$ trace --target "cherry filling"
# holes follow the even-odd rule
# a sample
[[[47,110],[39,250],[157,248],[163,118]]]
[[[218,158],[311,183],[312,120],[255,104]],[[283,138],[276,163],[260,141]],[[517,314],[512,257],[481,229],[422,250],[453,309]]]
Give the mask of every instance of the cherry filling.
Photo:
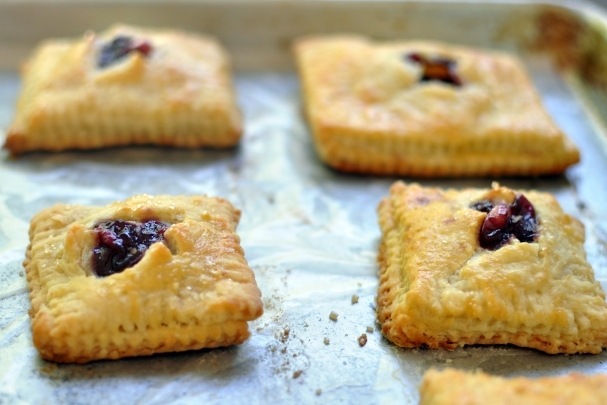
[[[154,243],[164,240],[164,233],[170,225],[166,223],[154,220],[140,222],[116,220],[97,223],[93,230],[97,238],[97,244],[93,249],[93,272],[100,277],[104,277],[121,272],[139,262],[148,248]]]
[[[534,242],[537,236],[537,222],[535,209],[529,200],[520,193],[515,199],[512,205],[511,212],[512,210],[512,216],[510,221],[512,225],[514,235],[515,235],[520,242]]]
[[[130,52],[138,52],[145,56],[149,56],[152,51],[152,47],[150,43],[144,40],[136,40],[129,36],[119,35],[109,42],[104,44],[101,49],[97,63],[99,68],[103,68],[108,66],[128,55]]]
[[[421,65],[423,69],[423,73],[421,79],[422,82],[429,81],[439,81],[456,86],[461,86],[462,82],[456,71],[457,64],[456,61],[442,57],[428,58],[418,53],[410,53],[405,56],[407,60]]]
[[[480,247],[491,250],[496,250],[503,246],[513,237],[517,238],[521,242],[534,242],[537,238],[537,222],[536,213],[534,207],[524,195],[518,194],[512,204],[500,203],[496,205],[490,201],[485,200],[472,204],[471,208],[482,212],[486,212],[487,216],[484,221],[480,229],[479,238]]]

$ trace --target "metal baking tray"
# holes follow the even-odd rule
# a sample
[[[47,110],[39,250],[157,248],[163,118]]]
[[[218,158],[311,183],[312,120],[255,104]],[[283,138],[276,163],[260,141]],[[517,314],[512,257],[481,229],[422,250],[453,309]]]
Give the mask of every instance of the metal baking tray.
[[[49,154],[38,153],[11,160],[4,150],[0,154],[0,403],[202,403],[416,403],[422,374],[430,367],[454,367],[507,376],[538,376],[562,374],[574,370],[590,373],[607,372],[607,352],[597,355],[551,355],[509,346],[471,347],[452,351],[402,350],[382,338],[375,321],[375,297],[377,286],[376,253],[379,237],[375,208],[397,177],[353,176],[331,171],[318,160],[301,113],[300,91],[290,47],[293,39],[305,34],[346,32],[364,34],[376,39],[432,39],[515,52],[523,58],[550,114],[581,149],[582,161],[562,176],[543,178],[489,178],[420,181],[425,185],[456,187],[488,187],[493,179],[513,188],[534,188],[554,193],[566,211],[580,219],[586,227],[588,258],[604,287],[607,283],[607,137],[605,129],[607,106],[607,16],[602,8],[582,1],[529,2],[525,1],[287,1],[265,0],[235,1],[142,1],[122,3],[110,1],[0,1],[0,129],[9,126],[19,89],[19,67],[37,42],[48,37],[77,36],[89,29],[100,30],[116,22],[191,30],[217,35],[233,57],[239,102],[245,116],[245,131],[241,146],[230,151],[176,150],[143,147]],[[138,193],[205,194],[226,197],[243,211],[238,233],[263,295],[265,314],[251,325],[252,337],[241,346],[78,365],[58,365],[40,360],[31,340],[27,290],[22,263],[28,240],[29,219],[39,210],[54,203],[103,204]],[[358,337],[366,332],[367,344],[360,347]],[[328,319],[332,310],[338,314],[337,322]]]

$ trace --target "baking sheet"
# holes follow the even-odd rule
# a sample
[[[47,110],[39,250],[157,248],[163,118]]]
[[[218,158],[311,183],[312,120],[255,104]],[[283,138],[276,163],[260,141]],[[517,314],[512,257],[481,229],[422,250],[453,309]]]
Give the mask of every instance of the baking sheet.
[[[121,148],[90,152],[27,155],[15,160],[0,151],[0,403],[180,403],[198,402],[216,403],[417,403],[420,378],[428,367],[480,368],[492,374],[537,376],[561,374],[574,370],[590,373],[607,372],[607,355],[555,356],[513,347],[471,347],[452,351],[400,350],[382,338],[375,321],[374,302],[377,286],[375,258],[379,237],[375,208],[397,177],[344,176],[325,167],[317,158],[301,112],[299,85],[287,47],[292,37],[311,32],[355,31],[383,39],[396,37],[441,39],[514,51],[523,58],[550,113],[580,148],[583,161],[559,177],[523,179],[424,180],[425,186],[486,187],[494,180],[514,188],[534,188],[554,193],[566,211],[580,219],[586,226],[588,257],[603,287],[607,287],[607,153],[601,113],[607,105],[598,70],[583,64],[571,54],[579,38],[538,48],[537,17],[546,11],[570,22],[603,26],[603,11],[585,3],[555,2],[551,7],[522,2],[340,2],[324,1],[178,2],[168,6],[155,1],[118,5],[106,2],[83,3],[64,1],[56,4],[0,2],[0,117],[0,129],[9,126],[19,88],[18,63],[39,39],[64,35],[77,36],[86,28],[103,28],[115,21],[179,27],[217,34],[235,57],[236,88],[245,120],[245,135],[239,148],[227,151]],[[78,365],[58,365],[40,360],[31,342],[26,283],[22,266],[30,217],[53,203],[104,204],[138,193],[207,194],[226,198],[243,211],[238,233],[263,295],[265,314],[251,325],[252,337],[240,347],[236,347]],[[576,65],[561,66],[566,57],[576,59]],[[361,347],[358,339],[365,332],[367,344]],[[50,6],[61,16],[48,18]],[[332,310],[338,314],[337,322],[328,318]]]

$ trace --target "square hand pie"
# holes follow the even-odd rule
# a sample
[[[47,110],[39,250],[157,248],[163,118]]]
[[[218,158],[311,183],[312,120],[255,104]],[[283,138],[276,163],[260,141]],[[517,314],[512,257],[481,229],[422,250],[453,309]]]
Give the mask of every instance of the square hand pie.
[[[116,146],[144,144],[191,148],[198,147],[231,147],[238,143],[241,135],[241,116],[236,104],[227,56],[215,39],[197,34],[166,30],[151,30],[121,25],[117,25],[98,35],[91,32],[76,40],[48,40],[40,44],[22,71],[22,92],[18,100],[15,118],[8,131],[5,146],[13,155],[35,150],[58,151],[69,149],[91,149]]]
[[[600,374],[594,375],[587,375],[579,373],[571,373],[564,375],[538,378],[516,377],[509,378],[494,376],[481,372],[466,372],[449,368],[442,371],[431,369],[425,373],[420,390],[420,405],[483,405],[489,403],[496,405],[543,405],[566,404],[603,405],[607,403],[607,375]]]
[[[539,97],[521,63],[517,58],[508,54],[425,41],[375,43],[358,36],[302,37],[294,46],[301,81],[305,109],[318,154],[330,167],[347,172],[408,175],[424,177],[558,174],[579,160],[579,151],[555,124],[544,108]]]
[[[549,353],[599,353],[607,344],[607,305],[603,291],[586,259],[584,248],[584,229],[581,223],[564,212],[554,197],[548,194],[532,190],[521,192],[494,184],[492,189],[443,190],[396,182],[378,207],[379,221],[382,234],[378,257],[380,278],[377,302],[377,315],[384,335],[396,345],[409,348],[420,347],[453,349],[460,346],[478,344],[509,344],[536,349]]]
[[[45,209],[32,218],[30,229],[30,241],[24,262],[30,294],[33,341],[43,358],[58,362],[81,362],[241,344],[249,335],[247,322],[260,316],[263,310],[259,291],[252,271],[248,266],[235,230],[241,213],[228,202],[218,198],[195,196],[159,196],[137,195],[126,200],[101,207],[58,205]]]

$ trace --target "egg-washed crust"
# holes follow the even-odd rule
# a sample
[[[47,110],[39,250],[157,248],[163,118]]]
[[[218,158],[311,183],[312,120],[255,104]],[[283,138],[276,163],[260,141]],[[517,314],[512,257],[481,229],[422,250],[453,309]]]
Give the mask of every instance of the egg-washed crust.
[[[57,151],[69,149],[91,149],[130,145],[157,145],[188,148],[207,147],[232,147],[239,142],[242,131],[241,114],[236,103],[228,56],[217,41],[212,37],[173,30],[157,30],[121,25],[116,25],[98,34],[89,31],[80,39],[50,39],[40,43],[22,70],[22,86],[13,123],[8,130],[4,147],[14,155],[36,150]],[[102,47],[118,35],[130,36],[138,41],[146,41],[153,47],[148,57],[136,51],[102,69],[96,65]]]
[[[446,190],[396,182],[378,207],[379,221],[382,234],[378,257],[379,267],[379,287],[377,301],[377,315],[384,335],[396,345],[408,348],[420,347],[454,349],[465,345],[484,344],[509,344],[536,349],[549,353],[599,353],[607,344],[607,306],[604,293],[585,257],[584,244],[584,228],[580,222],[564,212],[554,197],[546,193],[530,190],[522,192],[535,208],[538,221],[538,236],[535,242],[520,242],[515,239],[497,250],[486,250],[479,246],[479,231],[487,214],[470,207],[473,203],[484,200],[512,202],[517,191],[496,185],[491,189]]]
[[[431,369],[425,373],[420,388],[420,405],[478,405],[490,403],[496,405],[543,405],[566,404],[601,405],[607,403],[607,375],[602,374],[590,375],[575,372],[557,376],[531,378],[527,377],[512,377],[508,378],[486,374],[480,371],[469,372],[448,368],[443,370]]]
[[[72,205],[58,205],[45,209],[32,218],[30,229],[30,241],[24,261],[31,301],[30,313],[34,343],[43,358],[58,362],[82,362],[240,344],[249,336],[247,321],[258,318],[263,312],[261,298],[254,274],[247,264],[236,229],[240,214],[227,200],[200,196],[158,196],[138,195],[102,208]],[[92,228],[97,222],[116,219],[139,222],[154,219],[171,224],[164,234],[165,241],[152,244],[138,263],[122,272],[103,278],[96,277],[92,270],[92,251],[97,242]]]
[[[304,108],[319,156],[328,165],[340,171],[376,174],[392,174],[432,177],[559,174],[579,160],[579,151],[557,126],[543,107],[541,100],[519,59],[509,54],[428,41],[388,42],[373,42],[363,37],[348,35],[302,37],[294,43],[294,51],[301,81]],[[418,54],[428,58],[444,57],[457,63],[456,71],[463,84],[459,87],[433,80],[421,82],[422,70],[421,65],[406,59],[409,54]]]

